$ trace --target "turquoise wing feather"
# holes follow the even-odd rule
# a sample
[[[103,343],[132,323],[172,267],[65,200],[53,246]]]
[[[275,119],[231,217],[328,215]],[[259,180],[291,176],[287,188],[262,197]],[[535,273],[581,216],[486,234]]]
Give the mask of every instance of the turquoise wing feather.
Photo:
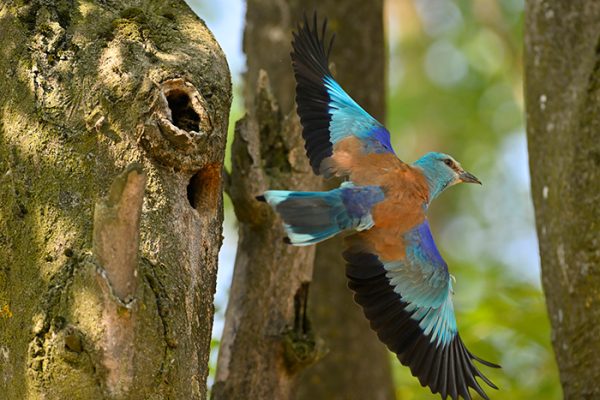
[[[379,338],[398,358],[402,364],[407,365],[423,386],[428,386],[433,393],[440,393],[443,398],[457,399],[461,396],[468,400],[472,399],[469,388],[474,389],[484,400],[488,397],[476,378],[480,379],[493,388],[498,389],[489,379],[478,370],[473,361],[477,361],[489,367],[499,367],[472,354],[465,346],[458,333],[452,301],[452,280],[446,264],[437,250],[427,220],[403,235],[406,253],[403,260],[381,262],[376,254],[366,253],[362,246],[350,247],[344,254],[347,264],[346,273],[349,280],[349,286],[355,293],[354,299],[362,308]]]
[[[326,21],[324,22],[322,32],[318,32],[316,16],[312,28],[307,20],[294,34],[292,59],[296,82],[296,100],[302,125],[306,151],[315,174],[326,173],[320,169],[322,161],[332,156],[335,150],[335,144],[348,137],[356,137],[362,141],[366,153],[393,153],[388,130],[351,98],[333,78],[328,66],[328,60],[331,44],[325,48]]]
[[[431,340],[439,344],[446,344],[453,339],[457,332],[456,322],[452,300],[452,284],[447,265],[437,250],[430,231],[427,220],[404,236],[406,252],[405,260],[382,263],[387,271],[386,275],[394,289],[409,304],[408,311],[413,313],[411,317],[418,322],[426,335],[431,334]]]

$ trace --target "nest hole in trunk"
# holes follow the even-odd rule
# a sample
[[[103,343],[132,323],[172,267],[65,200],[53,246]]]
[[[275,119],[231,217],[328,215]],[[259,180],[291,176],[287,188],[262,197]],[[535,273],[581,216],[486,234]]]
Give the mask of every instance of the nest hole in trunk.
[[[189,132],[193,131],[198,132],[200,124],[200,117],[193,107],[191,99],[186,91],[175,88],[166,93],[166,97],[172,116],[172,121],[175,126],[181,129]]]
[[[197,210],[205,209],[208,210],[214,210],[217,206],[220,194],[221,188],[220,189],[222,176],[221,165],[217,163],[207,165],[192,176],[187,187],[187,197],[191,207]]]

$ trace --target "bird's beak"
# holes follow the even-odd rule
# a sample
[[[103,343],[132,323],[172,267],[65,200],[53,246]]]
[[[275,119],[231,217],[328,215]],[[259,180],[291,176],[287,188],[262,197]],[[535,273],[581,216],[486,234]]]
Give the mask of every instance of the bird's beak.
[[[480,180],[469,172],[463,171],[464,172],[460,173],[459,178],[461,181],[461,182],[468,183],[476,183],[481,185],[482,184]]]

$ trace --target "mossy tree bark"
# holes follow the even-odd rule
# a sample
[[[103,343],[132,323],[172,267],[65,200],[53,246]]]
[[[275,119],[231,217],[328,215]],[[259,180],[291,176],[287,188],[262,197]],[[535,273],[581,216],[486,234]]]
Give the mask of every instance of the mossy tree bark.
[[[337,239],[317,249],[316,278],[311,284],[314,248],[297,249],[282,243],[283,233],[280,222],[267,206],[253,201],[253,197],[266,189],[316,190],[323,180],[312,177],[304,151],[294,102],[295,82],[290,60],[291,34],[306,11],[312,18],[312,10],[329,19],[331,29],[338,34],[333,54],[341,84],[377,118],[383,119],[385,95],[383,24],[382,1],[369,2],[299,1],[248,0],[243,48],[247,54],[248,70],[245,77],[245,100],[249,113],[237,126],[232,157],[231,195],[240,225],[240,241],[217,370],[214,399],[245,398],[361,398],[393,398],[393,389],[387,349],[378,341],[346,286],[341,240]],[[320,340],[314,338],[314,334],[324,338],[324,345],[331,350],[324,356]],[[307,316],[306,309],[307,291],[309,296]],[[317,360],[315,367],[304,368]]]
[[[526,9],[525,56],[527,127],[532,188],[542,265],[542,280],[552,327],[552,341],[558,363],[565,399],[594,399],[600,397],[600,363],[598,356],[600,349],[600,206],[600,93],[600,4],[596,2],[574,2],[563,0],[528,0]]]
[[[0,394],[9,399],[205,399],[218,251],[221,243],[222,206],[221,173],[231,95],[230,78],[224,56],[211,33],[183,1],[32,1],[4,1],[0,7],[0,74],[7,79],[0,80],[0,316]]]

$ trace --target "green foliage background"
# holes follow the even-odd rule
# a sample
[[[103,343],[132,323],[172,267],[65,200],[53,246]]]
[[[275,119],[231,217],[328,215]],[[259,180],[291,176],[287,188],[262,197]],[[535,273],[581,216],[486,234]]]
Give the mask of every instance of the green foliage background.
[[[523,113],[522,76],[523,0],[386,0],[386,11],[389,54],[387,127],[392,133],[392,140],[399,157],[410,163],[427,151],[441,151],[452,155],[484,182],[484,186],[461,185],[448,191],[432,207],[430,219],[436,241],[456,280],[455,308],[462,338],[473,353],[503,366],[502,370],[481,369],[501,388],[500,392],[488,391],[493,398],[514,399],[558,399],[562,397],[558,374],[550,344],[550,329],[539,281],[539,261],[529,189]],[[217,295],[217,312],[213,344],[216,356],[235,244],[233,214],[227,211],[226,234]],[[421,387],[416,379],[390,354],[399,400],[438,398]],[[227,20],[231,5],[243,0],[229,0],[218,3],[199,0],[189,3],[201,15],[205,16],[210,27],[221,19]],[[239,94],[234,101],[230,131],[243,112]],[[242,23],[237,30],[229,29],[222,35],[242,35]],[[243,56],[238,52],[227,55],[237,63]],[[240,77],[234,74],[238,95]],[[219,29],[212,29],[220,42]]]
[[[399,25],[390,41],[390,82],[387,125],[394,134],[394,146],[407,162],[432,149],[449,153],[484,182],[483,188],[462,185],[444,194],[433,208],[432,225],[442,252],[457,280],[455,287],[455,308],[462,337],[472,352],[502,365],[502,370],[483,369],[502,391],[489,394],[495,398],[526,399],[558,399],[562,396],[550,341],[550,329],[539,281],[537,243],[528,239],[535,235],[532,209],[530,202],[526,165],[515,153],[523,152],[525,138],[522,87],[522,44],[523,2],[518,0],[491,1],[461,0],[457,1],[388,1],[388,26]],[[394,374],[399,399],[405,400],[430,398],[406,369],[395,363]],[[394,66],[400,69],[401,77],[395,77]],[[408,27],[402,28],[403,21],[408,21]],[[467,218],[467,223],[456,222]]]

